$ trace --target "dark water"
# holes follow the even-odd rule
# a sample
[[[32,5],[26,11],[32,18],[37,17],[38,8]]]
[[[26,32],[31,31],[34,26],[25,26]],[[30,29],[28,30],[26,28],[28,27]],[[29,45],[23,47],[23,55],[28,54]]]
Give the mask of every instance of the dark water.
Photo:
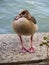
[[[11,23],[13,19],[21,10],[25,9],[29,10],[30,13],[36,18],[38,26],[39,26],[39,28],[38,32],[49,32],[49,0],[0,0],[0,33],[14,33],[13,29],[12,28]]]

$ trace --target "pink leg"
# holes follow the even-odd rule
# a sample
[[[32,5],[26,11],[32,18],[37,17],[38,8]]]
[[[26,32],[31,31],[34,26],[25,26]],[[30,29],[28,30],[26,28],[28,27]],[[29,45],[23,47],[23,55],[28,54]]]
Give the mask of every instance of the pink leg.
[[[33,47],[32,44],[33,44],[32,40],[33,36],[31,36],[31,46],[29,50],[27,50],[31,53],[34,53],[35,52]]]
[[[19,34],[20,42],[21,40],[22,50],[21,48],[20,52],[24,53],[29,51],[23,46],[22,38]]]

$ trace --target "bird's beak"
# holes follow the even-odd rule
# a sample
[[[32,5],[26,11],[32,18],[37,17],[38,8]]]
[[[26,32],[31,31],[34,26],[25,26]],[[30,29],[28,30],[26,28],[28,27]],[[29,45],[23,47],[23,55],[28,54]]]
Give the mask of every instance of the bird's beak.
[[[18,14],[17,19],[21,18],[20,14],[19,16]]]
[[[19,15],[15,17],[14,20],[17,20],[22,17]]]

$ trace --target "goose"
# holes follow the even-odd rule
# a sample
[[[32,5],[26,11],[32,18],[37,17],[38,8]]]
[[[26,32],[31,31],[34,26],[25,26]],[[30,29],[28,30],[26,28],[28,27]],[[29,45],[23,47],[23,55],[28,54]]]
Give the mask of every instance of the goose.
[[[22,48],[21,47],[21,52],[24,53],[26,52],[33,53],[35,52],[35,50],[33,46],[33,37],[34,33],[38,30],[38,28],[36,20],[30,13],[28,10],[24,10],[20,12],[13,20],[12,25],[14,30],[18,35],[20,39]],[[30,36],[28,35],[32,36],[30,38],[31,42],[30,47],[29,49],[26,49],[23,44],[22,35],[26,36]]]

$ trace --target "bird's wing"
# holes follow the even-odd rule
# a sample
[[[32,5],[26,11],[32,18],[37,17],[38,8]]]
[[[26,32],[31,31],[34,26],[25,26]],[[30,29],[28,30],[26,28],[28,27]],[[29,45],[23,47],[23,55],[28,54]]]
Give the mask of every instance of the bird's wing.
[[[31,18],[28,20],[30,20],[35,24],[36,24],[36,20],[32,15]]]

